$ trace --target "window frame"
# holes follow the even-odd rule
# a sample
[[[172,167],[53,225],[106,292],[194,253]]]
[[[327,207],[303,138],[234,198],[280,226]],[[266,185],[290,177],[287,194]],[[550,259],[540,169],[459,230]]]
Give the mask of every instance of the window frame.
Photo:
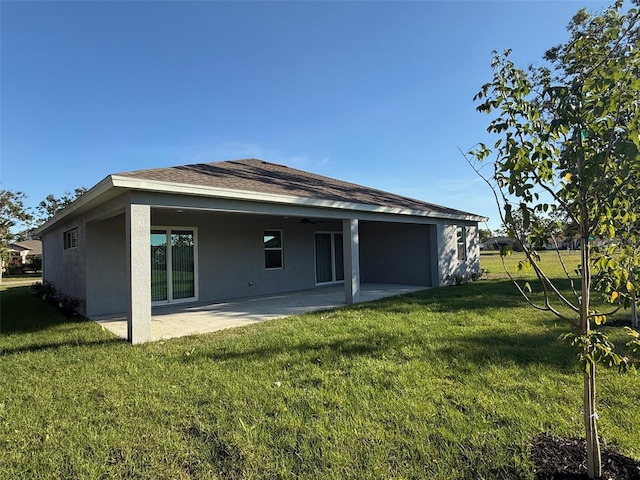
[[[456,237],[457,257],[458,261],[467,261],[467,240],[466,227],[464,226],[456,225]]]
[[[282,229],[263,229],[263,261],[264,269],[269,271],[274,270],[282,270],[285,268],[284,263],[284,234]],[[267,253],[272,251],[280,251],[280,266],[274,267],[267,267]],[[268,235],[268,232],[278,233],[280,241],[280,247],[267,247],[265,239]]]
[[[344,250],[342,251],[343,259],[343,264],[339,265],[336,261],[336,245],[342,243],[337,241],[336,240],[336,236],[340,235],[344,236],[343,232],[339,231],[322,230],[314,232],[314,277],[316,286],[339,284],[344,284],[345,281],[344,276]],[[317,249],[316,236],[318,235],[330,235],[331,245],[330,256],[331,254],[332,274],[332,279],[324,282],[319,282],[317,278],[318,271],[317,258]],[[343,273],[343,279],[337,279],[339,272]]]
[[[78,226],[70,229],[63,232],[63,251],[65,251],[77,249],[78,245]]]
[[[183,303],[190,303],[199,301],[199,273],[198,250],[199,246],[198,241],[198,227],[173,225],[151,225],[149,232],[155,231],[159,232],[164,231],[166,242],[166,263],[167,267],[166,271],[167,295],[167,300],[151,300],[151,306],[173,305]],[[194,296],[183,298],[173,298],[173,272],[171,267],[172,261],[171,236],[174,231],[191,231],[193,235],[194,248],[193,252],[194,272]],[[149,260],[151,264],[151,256]]]

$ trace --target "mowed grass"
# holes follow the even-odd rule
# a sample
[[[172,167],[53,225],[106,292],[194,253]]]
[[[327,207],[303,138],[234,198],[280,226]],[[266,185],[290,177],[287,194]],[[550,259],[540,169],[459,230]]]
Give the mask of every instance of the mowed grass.
[[[517,270],[518,262],[525,259],[525,254],[521,252],[514,252],[501,258],[499,251],[485,251],[481,253],[481,267],[488,271],[488,279],[507,279],[508,275],[505,271],[505,266],[510,273],[518,278],[525,279],[532,279],[536,278],[535,273],[531,268],[520,271]],[[553,279],[567,279],[565,269],[574,280],[578,281],[579,277],[576,271],[580,263],[580,251],[576,250],[566,251],[543,251],[538,252],[540,256],[539,264],[546,274]],[[502,262],[504,259],[504,266]]]
[[[273,478],[344,479],[390,478],[469,479],[533,479],[528,445],[540,431],[570,437],[582,436],[581,397],[582,379],[573,350],[556,339],[568,329],[564,324],[525,305],[508,281],[497,279],[429,291],[331,311],[281,319],[218,333],[134,346],[130,346],[89,321],[68,321],[30,293],[29,287],[2,287],[2,334],[0,342],[0,478],[269,479]],[[604,443],[634,458],[640,458],[640,377],[601,370],[598,380],[600,426]]]

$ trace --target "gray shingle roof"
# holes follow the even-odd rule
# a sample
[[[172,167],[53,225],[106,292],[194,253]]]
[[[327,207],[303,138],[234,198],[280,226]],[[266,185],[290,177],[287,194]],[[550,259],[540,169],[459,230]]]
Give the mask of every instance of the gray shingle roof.
[[[29,254],[32,255],[42,255],[42,242],[39,240],[26,240],[24,241],[15,242],[11,244],[30,251]]]
[[[219,162],[194,164],[180,166],[125,172],[116,175],[133,178],[230,189],[271,194],[288,195],[323,200],[328,200],[432,212],[449,215],[474,215],[462,211],[405,197],[375,189],[256,159],[245,159]]]

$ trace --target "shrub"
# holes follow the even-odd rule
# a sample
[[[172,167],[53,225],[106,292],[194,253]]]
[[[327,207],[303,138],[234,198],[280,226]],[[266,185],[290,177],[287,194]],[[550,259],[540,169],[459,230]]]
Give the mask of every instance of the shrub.
[[[37,282],[30,287],[35,291],[35,295],[42,298],[42,300],[46,301],[68,317],[78,316],[80,307],[82,304],[82,300],[76,297],[71,296],[58,291],[55,287],[53,283],[45,280],[43,283]]]
[[[10,261],[10,262],[7,266],[6,270],[9,275],[19,275],[24,273],[25,271],[25,265],[22,264],[19,259],[15,259]]]
[[[30,259],[30,263],[29,265],[30,269],[36,272],[38,272],[42,270],[42,258],[36,257],[34,257]]]

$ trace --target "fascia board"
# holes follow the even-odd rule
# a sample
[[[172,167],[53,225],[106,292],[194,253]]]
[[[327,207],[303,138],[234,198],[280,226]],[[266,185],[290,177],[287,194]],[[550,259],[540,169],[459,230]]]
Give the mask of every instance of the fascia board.
[[[313,207],[389,214],[469,221],[479,222],[486,221],[486,217],[474,215],[455,214],[379,206],[349,202],[267,193],[207,186],[186,184],[113,175],[111,177],[114,187],[164,193],[211,197],[226,198],[239,200],[307,206]]]
[[[114,187],[111,176],[108,176],[82,195],[72,203],[35,230],[35,235],[39,236],[46,231],[62,220],[70,218],[73,214],[83,207],[94,201],[99,197]]]

